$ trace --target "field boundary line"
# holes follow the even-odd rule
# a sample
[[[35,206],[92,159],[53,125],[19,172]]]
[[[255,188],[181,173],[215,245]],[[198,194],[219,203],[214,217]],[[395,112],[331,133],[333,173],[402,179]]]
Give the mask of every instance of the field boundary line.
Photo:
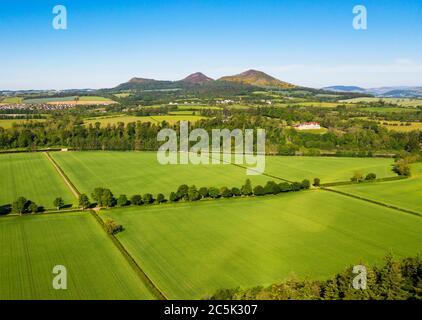
[[[61,168],[55,161],[48,152],[44,152],[44,154],[50,162],[54,167],[59,174],[63,179],[75,197],[78,198],[81,194],[76,187],[67,176]]]
[[[104,222],[94,210],[90,210],[90,213],[94,218],[100,225],[101,227],[107,234],[120,252],[133,269],[140,279],[146,286],[154,296],[161,300],[169,300],[164,294],[145,272],[143,270],[136,261],[130,254],[123,245],[117,238],[115,235],[109,234],[106,230]]]
[[[321,187],[320,190],[336,193],[345,196],[353,198],[359,200],[367,202],[381,206],[399,211],[420,217],[422,217],[422,214],[418,212],[402,208],[392,205],[391,205],[381,202],[374,200],[369,199],[355,195],[348,193],[336,190],[323,187]]]

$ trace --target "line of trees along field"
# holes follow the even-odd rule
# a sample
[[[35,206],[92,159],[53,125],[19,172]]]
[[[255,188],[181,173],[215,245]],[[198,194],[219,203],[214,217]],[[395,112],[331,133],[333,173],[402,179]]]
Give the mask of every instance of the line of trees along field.
[[[202,128],[209,132],[216,128],[266,129],[267,143],[267,151],[272,154],[293,155],[300,151],[309,155],[317,155],[322,151],[333,151],[343,156],[371,156],[374,152],[411,153],[421,151],[422,135],[421,131],[405,132],[398,132],[390,131],[373,121],[352,117],[347,113],[327,111],[323,108],[306,108],[305,110],[296,108],[256,108],[245,110],[234,110],[226,109],[222,111],[210,110],[205,110],[201,112],[211,117],[191,125],[191,129]],[[132,123],[126,124],[120,123],[103,127],[98,123],[94,125],[83,125],[81,115],[68,114],[58,115],[43,123],[32,123],[24,124],[8,129],[0,128],[0,149],[33,149],[58,146],[75,148],[81,150],[157,150],[160,145],[157,141],[157,133],[163,128],[179,129],[177,125],[173,126],[165,122],[159,125],[151,123]],[[299,132],[289,127],[291,124],[306,121],[317,121],[331,130],[324,134]]]

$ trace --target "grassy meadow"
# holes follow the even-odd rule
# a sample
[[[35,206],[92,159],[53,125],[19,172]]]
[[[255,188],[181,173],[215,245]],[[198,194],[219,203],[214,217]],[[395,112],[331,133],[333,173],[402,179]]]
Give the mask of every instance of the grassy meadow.
[[[171,299],[197,299],[213,293],[220,288],[242,287],[247,288],[259,285],[269,285],[291,277],[321,279],[331,276],[348,265],[359,263],[379,263],[388,252],[398,256],[411,256],[422,252],[422,218],[341,195],[319,190],[298,192],[271,197],[225,200],[169,205],[106,211],[100,214],[104,217],[112,217],[125,227],[125,232],[116,235],[128,251],[163,292]]]
[[[402,208],[418,212],[422,214],[422,164],[417,164],[412,166],[413,172],[413,177],[403,180],[378,183],[367,183],[354,185],[340,186],[334,187],[332,189],[380,202]]]
[[[46,209],[53,208],[53,202],[56,197],[62,197],[66,204],[72,204],[76,202],[74,197],[60,176],[55,170],[53,166],[43,153],[19,153],[17,154],[0,154],[0,206],[10,204],[20,196],[22,196],[34,202],[40,206],[44,206]]]
[[[400,106],[407,107],[413,107],[422,106],[422,99],[400,98],[385,98],[369,97],[365,97],[363,98],[356,98],[345,100],[340,101],[340,102],[349,103],[375,103],[381,101],[386,102],[384,103],[396,104]]]
[[[0,294],[0,300],[21,299],[34,299],[38,300],[53,299],[153,299],[153,297],[100,226],[89,213],[74,213],[70,214],[42,215],[37,216],[0,218]],[[56,290],[51,286],[55,275],[51,272],[56,265],[66,266],[68,279],[67,290]]]
[[[380,123],[382,126],[394,131],[401,132],[408,132],[416,130],[422,131],[422,122],[410,122],[410,126],[409,124],[408,126],[406,122],[392,121],[381,121]]]
[[[0,119],[0,127],[5,128],[3,129],[8,129],[12,128],[14,124],[20,125],[25,124],[31,123],[42,122],[46,121],[46,119],[29,119],[31,120],[23,119]]]
[[[99,152],[83,152],[51,153],[51,155],[64,171],[80,192],[90,194],[97,187],[106,187],[111,189],[116,196],[123,194],[129,196],[141,193],[162,193],[168,196],[172,191],[176,191],[181,184],[195,185],[199,187],[220,187],[224,186],[231,187],[240,187],[248,177],[245,169],[230,164],[212,165],[162,165],[157,161],[157,152]],[[263,176],[250,177],[254,183],[265,184],[270,178]]]

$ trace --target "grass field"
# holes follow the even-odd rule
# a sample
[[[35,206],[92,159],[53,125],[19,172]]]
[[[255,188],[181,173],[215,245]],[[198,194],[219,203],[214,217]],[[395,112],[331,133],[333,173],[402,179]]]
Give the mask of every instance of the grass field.
[[[410,125],[405,125],[408,123],[396,121],[383,121],[379,123],[384,127],[388,128],[390,130],[401,132],[408,132],[416,130],[418,130],[422,131],[422,122],[411,122]]]
[[[9,217],[0,219],[0,300],[21,299],[152,299],[152,296],[115,246],[91,215],[87,213],[74,213],[70,214],[30,216],[26,217]],[[53,290],[52,283],[54,276],[52,270],[55,265],[62,265],[66,267],[68,279],[68,290]]]
[[[62,197],[67,205],[75,203],[75,198],[44,154],[40,153],[20,153],[18,154],[4,154],[0,155],[0,205],[5,205],[10,204],[20,196],[23,196],[32,201],[36,202],[37,204],[46,208],[52,208],[55,197]]]
[[[8,129],[13,127],[13,124],[17,124],[19,125],[28,123],[33,122],[43,122],[47,120],[45,119],[32,119],[28,120],[24,119],[0,119],[0,127],[5,128],[3,129]]]
[[[399,98],[385,98],[368,97],[364,98],[357,98],[345,100],[341,100],[340,102],[349,103],[375,103],[381,101],[383,101],[387,103],[396,104],[400,106],[407,107],[413,107],[422,106],[422,99]]]
[[[100,126],[114,125],[120,122],[125,124],[135,122],[148,122],[156,124],[160,124],[165,121],[173,125],[180,121],[184,121],[195,122],[206,118],[201,116],[191,115],[178,115],[156,116],[140,116],[142,117],[135,116],[131,116],[123,115],[125,116],[111,117],[103,117],[88,119],[83,122],[87,125],[91,124],[94,125],[97,121],[102,125]]]
[[[68,153],[50,153],[53,157],[80,191],[89,194],[97,187],[106,187],[111,189],[115,195],[125,194],[129,196],[136,194],[152,193],[156,194],[161,192],[167,196],[182,184],[195,185],[199,187],[224,187],[239,187],[247,180],[246,170],[229,164],[225,165],[161,165],[157,160],[157,154],[153,152],[70,152]],[[272,179],[264,176],[249,177],[254,182],[263,184]]]
[[[266,172],[267,174],[293,181],[307,179],[311,180],[316,177],[320,178],[322,183],[345,181],[349,181],[355,171],[359,171],[365,174],[372,172],[376,174],[380,178],[394,176],[396,175],[391,171],[393,162],[393,159],[377,158],[350,158],[328,157],[290,157],[266,156]]]
[[[422,214],[422,164],[417,164],[412,166],[413,171],[413,175],[411,178],[404,180],[379,183],[368,183],[356,185],[339,186],[332,189],[348,193],[362,197],[406,209],[415,211]]]
[[[106,217],[113,217],[127,229],[117,237],[157,285],[171,299],[202,298],[220,288],[251,287],[258,285],[269,285],[295,275],[300,278],[324,279],[352,264],[362,263],[378,263],[389,252],[396,256],[411,256],[422,252],[422,218],[347,197],[319,190],[255,199],[222,200],[190,204],[168,205],[107,211],[101,214]]]
[[[391,113],[409,113],[418,112],[419,110],[415,108],[409,108],[391,107],[369,107],[365,108],[357,108],[355,109],[363,112],[374,113],[382,113],[386,114]]]
[[[18,104],[22,102],[23,100],[23,98],[19,97],[6,97],[2,99],[0,97],[0,103],[3,104]]]
[[[45,104],[43,103],[52,104],[59,104],[57,103],[66,104],[71,104],[75,103],[75,98],[78,98],[75,96],[70,96],[66,97],[61,97],[45,98],[29,99],[25,99],[24,102],[30,104]],[[80,96],[78,102],[78,104],[104,104],[115,103],[111,99],[99,96]]]

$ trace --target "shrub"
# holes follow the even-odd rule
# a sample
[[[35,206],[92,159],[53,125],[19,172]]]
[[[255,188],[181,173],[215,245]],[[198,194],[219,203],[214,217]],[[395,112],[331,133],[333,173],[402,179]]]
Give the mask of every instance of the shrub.
[[[171,192],[170,196],[169,198],[170,202],[177,202],[179,199],[176,193],[175,192]]]
[[[264,188],[265,195],[266,194],[275,194],[275,195],[280,193],[280,189],[278,185],[273,181],[268,181]]]
[[[254,192],[255,196],[261,196],[265,195],[265,191],[263,187],[259,185],[257,186],[253,189],[253,194]]]
[[[287,182],[283,182],[278,185],[279,187],[280,192],[288,192],[292,191],[291,185]]]
[[[372,181],[376,179],[377,178],[376,174],[372,173],[370,173],[366,176],[365,180],[370,181]]]
[[[233,195],[230,189],[226,187],[222,187],[220,191],[222,197],[227,198],[229,198],[233,196]]]
[[[30,202],[29,206],[28,207],[28,211],[32,213],[37,213],[39,210],[39,208],[37,204],[33,202]]]
[[[197,190],[196,186],[192,185],[194,186],[189,187],[188,192],[188,197],[189,201],[197,201],[201,199],[201,195],[200,194]]]
[[[12,211],[21,215],[26,212],[28,207],[29,203],[27,199],[23,197],[19,197],[16,201],[12,203]]]
[[[355,172],[351,179],[352,182],[362,182],[364,180],[363,176],[361,172]]]
[[[253,194],[253,190],[252,187],[251,182],[248,178],[245,183],[246,184],[241,187],[241,191],[242,195],[249,196]]]
[[[409,162],[403,159],[402,160],[398,160],[395,164],[393,168],[393,171],[400,176],[411,176],[411,171],[410,167]]]
[[[135,195],[131,197],[131,204],[134,205],[139,206],[143,204],[142,196],[140,195]]]
[[[117,201],[117,205],[120,207],[123,207],[128,205],[128,200],[126,195],[120,195]]]
[[[302,188],[302,183],[298,182],[293,182],[291,185],[291,191],[295,191],[293,192],[300,191]]]
[[[209,196],[214,199],[215,199],[220,197],[220,193],[219,189],[212,187],[210,188],[209,189]]]
[[[156,199],[157,203],[158,203],[160,204],[165,202],[166,201],[165,196],[161,193],[160,192],[157,196],[157,201]]]
[[[146,204],[150,204],[154,202],[154,198],[152,194],[147,193],[147,195],[146,193],[143,197],[143,202]]]
[[[302,189],[307,190],[308,188],[309,190],[311,185],[309,180],[306,179],[302,181],[301,186],[302,184]]]
[[[53,201],[54,206],[58,209],[56,210],[60,210],[64,205],[64,202],[62,198],[60,197],[59,197],[57,198]]]
[[[316,187],[319,187],[321,184],[321,182],[319,178],[314,178],[314,183],[312,184]]]
[[[104,223],[106,230],[109,234],[113,234],[112,235],[117,233],[123,231],[123,229],[122,225],[118,224],[117,222],[112,219],[107,219]]]
[[[81,194],[79,197],[79,207],[80,207],[84,210],[90,207],[91,204],[90,203],[88,196],[85,194]]]
[[[236,197],[241,196],[241,192],[239,188],[234,187],[231,191],[233,196]]]
[[[199,189],[199,192],[202,198],[208,198],[209,196],[209,192],[208,188],[204,187],[203,187]]]

